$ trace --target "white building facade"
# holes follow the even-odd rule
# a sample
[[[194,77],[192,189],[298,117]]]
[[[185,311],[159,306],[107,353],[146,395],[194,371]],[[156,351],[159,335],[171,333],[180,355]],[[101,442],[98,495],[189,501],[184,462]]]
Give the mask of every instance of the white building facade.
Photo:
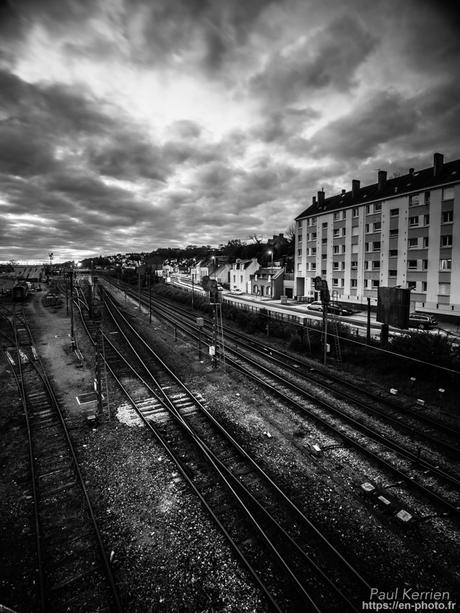
[[[445,163],[442,154],[435,154],[433,167],[417,172],[410,168],[409,174],[387,180],[386,172],[378,171],[378,183],[361,188],[359,181],[353,180],[352,191],[328,198],[321,191],[313,200],[312,205],[296,218],[295,277],[295,294],[313,299],[318,298],[313,285],[314,277],[319,276],[327,280],[331,294],[335,299],[346,302],[366,303],[368,298],[376,305],[378,288],[398,286],[411,289],[412,308],[460,315],[460,160]]]

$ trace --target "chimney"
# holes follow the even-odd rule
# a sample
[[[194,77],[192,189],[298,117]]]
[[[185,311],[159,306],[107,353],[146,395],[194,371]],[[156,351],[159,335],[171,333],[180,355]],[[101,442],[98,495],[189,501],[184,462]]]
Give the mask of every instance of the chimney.
[[[341,190],[341,194],[343,197],[346,193],[346,190],[344,189]]]
[[[433,162],[434,170],[434,176],[436,177],[440,175],[443,165],[443,161],[444,157],[442,154],[438,153],[434,153],[434,164]]]
[[[353,179],[352,182],[352,198],[355,199],[357,198],[359,193],[360,187],[360,180]]]
[[[379,169],[378,174],[378,191],[383,191],[384,188],[386,183],[387,177],[387,172]]]
[[[409,171],[409,175],[413,175],[414,173],[414,168],[410,168]]]
[[[320,209],[326,208],[325,207],[325,194],[323,190],[317,192],[318,200],[318,204]]]
[[[313,196],[312,199],[312,205],[316,205],[316,196]]]

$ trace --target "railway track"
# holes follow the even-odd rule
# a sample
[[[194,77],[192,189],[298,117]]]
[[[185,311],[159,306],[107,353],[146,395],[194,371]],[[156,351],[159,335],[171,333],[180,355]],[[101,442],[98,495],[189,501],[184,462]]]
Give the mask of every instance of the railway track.
[[[273,350],[264,345],[257,347],[258,342],[251,338],[249,344],[244,335],[226,330],[226,363],[261,385],[270,393],[291,406],[299,413],[313,419],[334,436],[339,444],[344,444],[357,450],[373,463],[378,465],[387,475],[386,482],[396,479],[411,490],[422,494],[424,500],[429,500],[439,511],[457,518],[460,514],[460,479],[450,468],[450,464],[442,458],[449,455],[458,457],[458,439],[454,430],[451,440],[444,444],[439,431],[433,441],[427,432],[411,425],[402,425],[401,420],[394,416],[394,405],[389,416],[382,400],[375,407],[347,394],[346,403],[343,398],[332,400],[312,389],[311,384],[318,385],[318,378],[314,379],[305,372],[299,372],[299,362],[293,362],[292,357]],[[196,326],[189,313],[182,309],[177,310],[156,302],[154,308],[155,313],[198,342]],[[426,444],[427,437],[438,449],[434,450]],[[211,325],[208,321],[208,335]],[[202,333],[201,342],[206,337]],[[133,291],[132,296],[138,298]],[[382,422],[386,429],[382,430]]]
[[[107,317],[104,318],[104,348],[106,367],[131,407],[175,463],[182,478],[195,493],[238,557],[264,594],[272,609],[280,611],[332,611],[359,610],[360,599],[368,592],[369,586],[362,574],[330,542],[213,417],[203,400],[184,385],[156,355],[117,307],[116,302],[106,295],[105,304],[113,326],[111,331],[107,330]]]
[[[113,574],[84,479],[80,471],[76,449],[71,437],[65,418],[35,347],[30,329],[25,316],[11,318],[12,327],[7,355],[17,381],[21,395],[29,444],[30,488],[33,506],[36,552],[37,611],[49,613],[66,611],[105,612],[121,612],[122,608]]]

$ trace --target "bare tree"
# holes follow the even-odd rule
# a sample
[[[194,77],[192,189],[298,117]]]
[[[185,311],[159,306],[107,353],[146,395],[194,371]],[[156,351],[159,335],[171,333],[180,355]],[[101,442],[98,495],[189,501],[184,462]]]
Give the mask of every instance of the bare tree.
[[[289,226],[285,232],[286,239],[287,239],[290,244],[293,244],[295,241],[296,229],[296,225],[293,221]]]

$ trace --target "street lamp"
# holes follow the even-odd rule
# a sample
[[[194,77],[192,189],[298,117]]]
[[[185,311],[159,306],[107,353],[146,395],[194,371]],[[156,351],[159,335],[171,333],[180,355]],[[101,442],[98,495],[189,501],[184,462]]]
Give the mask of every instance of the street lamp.
[[[270,296],[273,300],[273,251],[269,250],[268,253],[271,257],[271,268],[270,275],[271,273],[270,280]]]

